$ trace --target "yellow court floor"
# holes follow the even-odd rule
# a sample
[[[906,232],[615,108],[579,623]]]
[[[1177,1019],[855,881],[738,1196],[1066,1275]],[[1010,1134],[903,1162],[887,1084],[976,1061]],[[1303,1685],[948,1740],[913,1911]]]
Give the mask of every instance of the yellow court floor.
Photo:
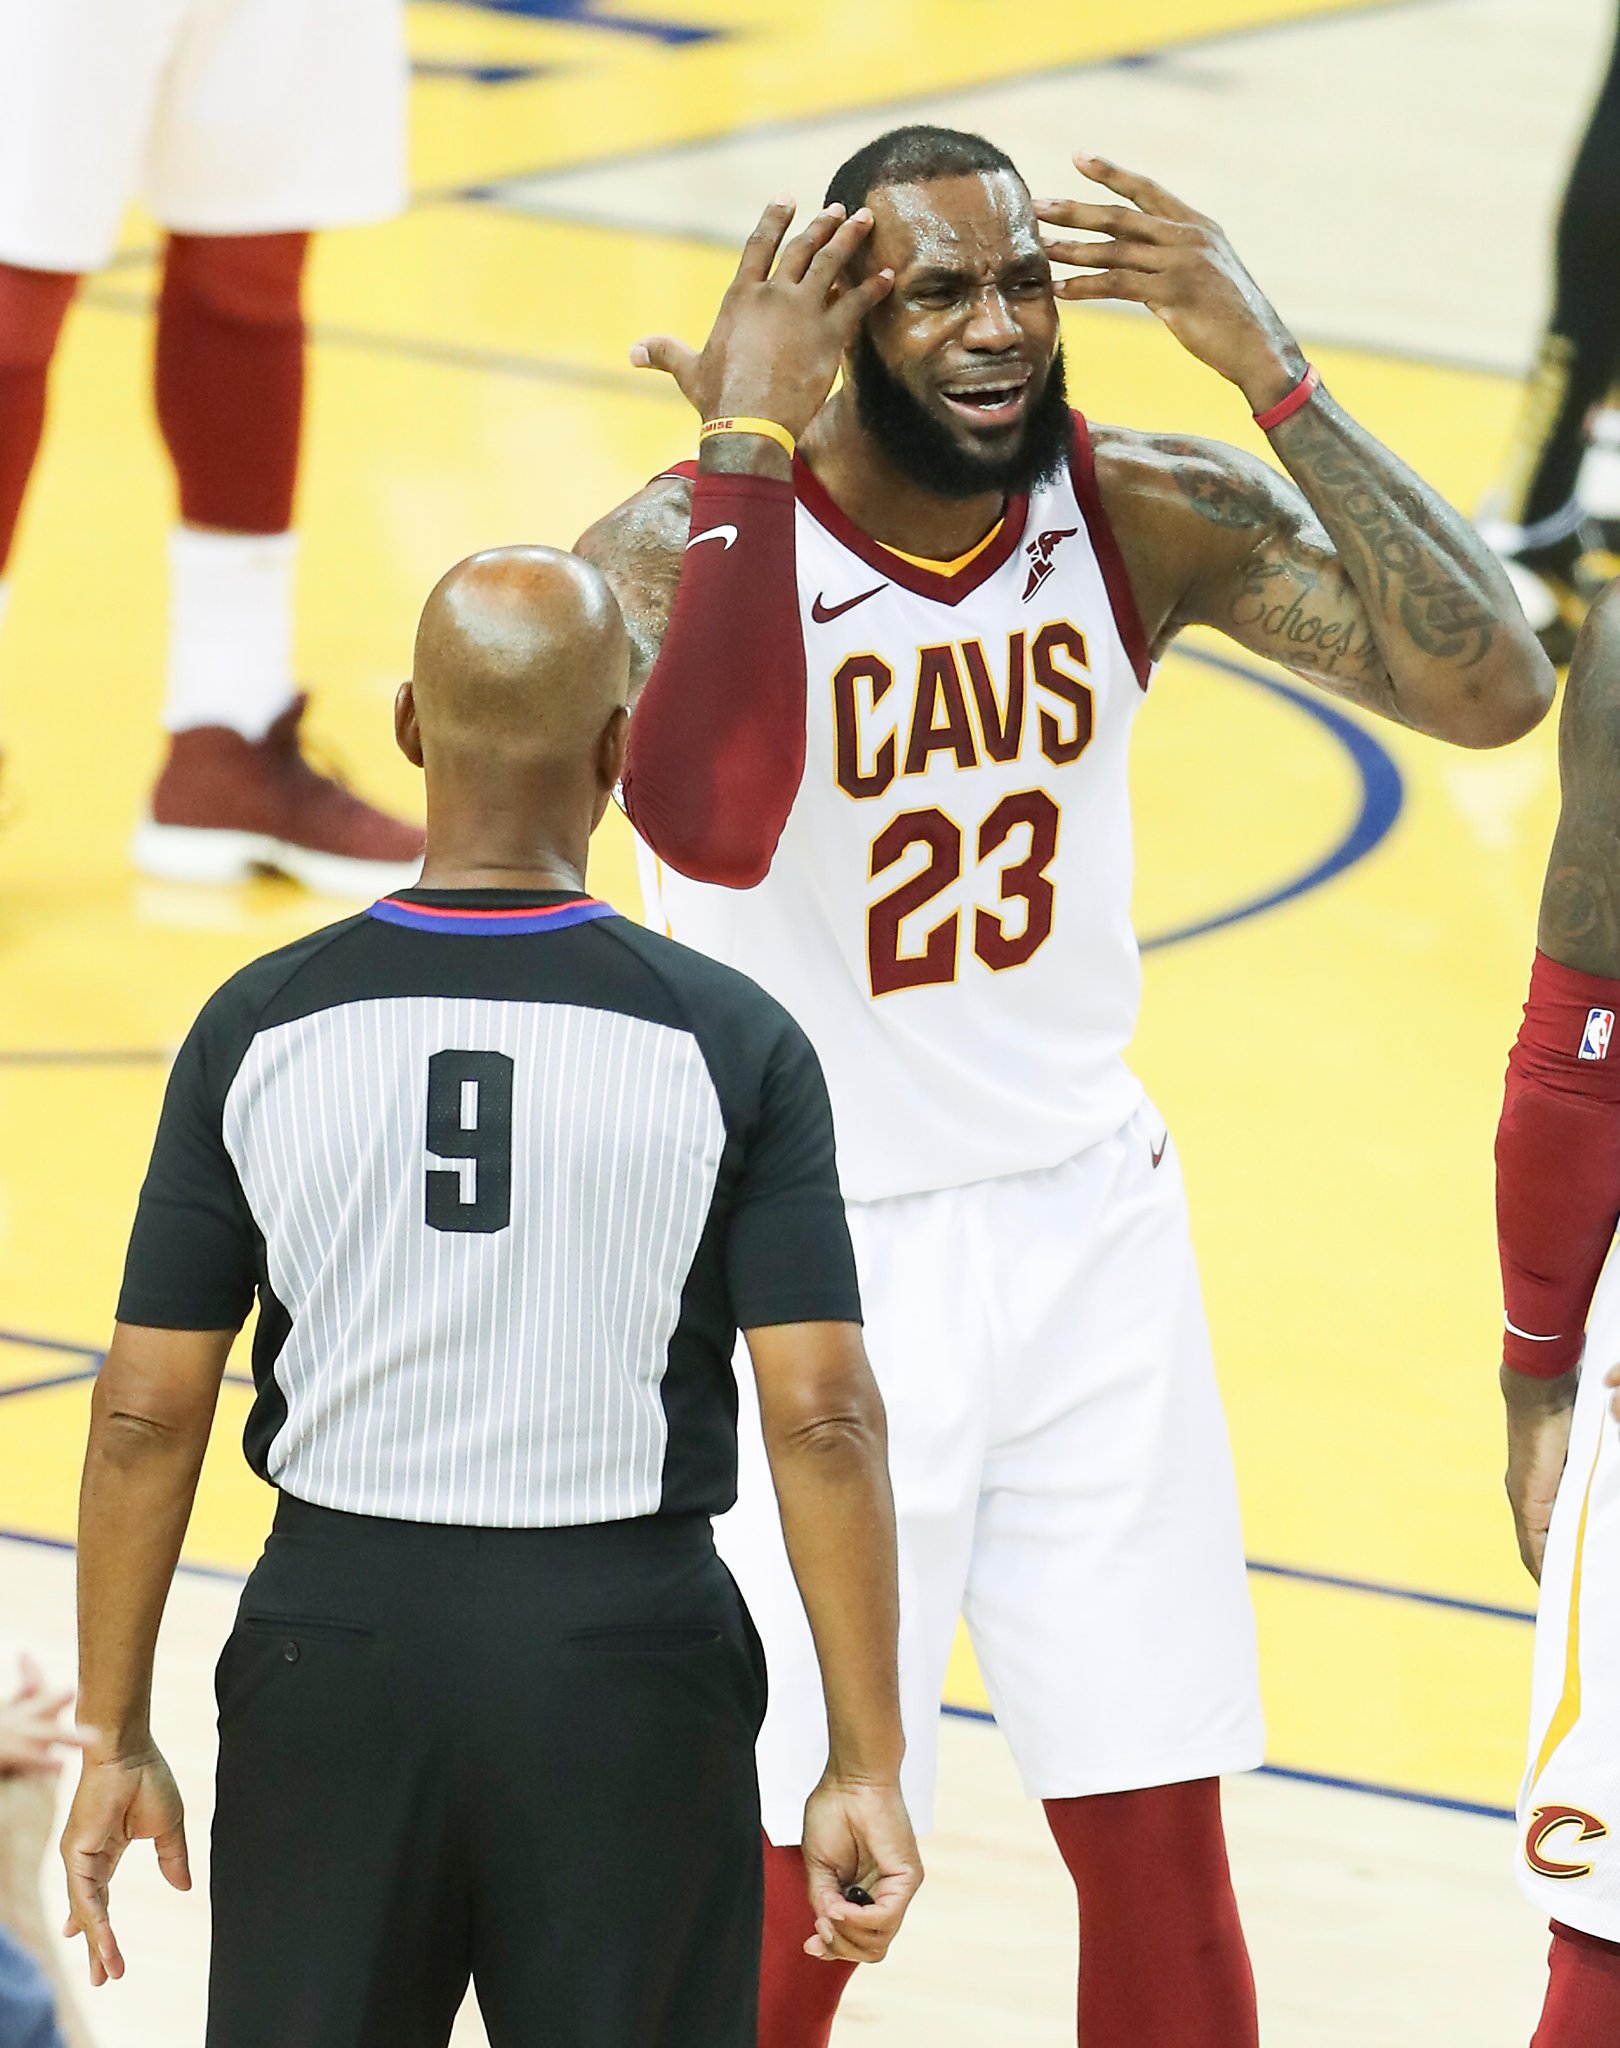
[[[988,13],[977,0],[635,0],[421,0],[411,7],[415,204],[401,221],[325,240],[314,273],[313,401],[303,487],[300,647],[318,734],[370,795],[409,808],[420,795],[389,741],[389,707],[424,592],[453,559],[503,540],[565,540],[692,441],[682,402],[624,359],[642,331],[700,333],[730,271],[737,222],[783,182],[808,201],[852,139],[904,118],[979,119],[1055,181],[1067,146],[1103,147],[1218,207],[1263,282],[1298,321],[1336,395],[1463,506],[1477,502],[1508,434],[1539,273],[1464,314],[1436,265],[1483,244],[1537,248],[1606,16],[1605,0],[1550,0],[1545,15],[1491,0],[1167,0]],[[1527,1699],[1530,1601],[1502,1498],[1490,1145],[1557,797],[1552,727],[1499,755],[1461,756],[1345,712],[1210,638],[1179,645],[1154,681],[1135,756],[1140,927],[1150,946],[1137,1064],[1173,1127],[1186,1168],[1242,1490],[1276,1769],[1498,1814],[1512,1803]],[[184,890],[136,881],[122,853],[157,757],[168,483],[147,400],[152,229],[132,216],[120,261],[73,312],[55,375],[51,434],[22,530],[0,660],[0,1536],[68,1540],[90,1377],[110,1323],[126,1231],[171,1052],[209,991],[240,963],[342,912],[283,884]],[[1096,418],[1211,433],[1260,448],[1239,397],[1129,311],[1066,314],[1071,390]],[[1377,167],[1332,126],[1376,79],[1404,77],[1440,34],[1473,50],[1472,106],[1430,101],[1431,130],[1385,135]],[[247,1394],[228,1387],[187,1554],[193,1565],[245,1570],[270,1509],[235,1447]],[[594,884],[629,910],[639,906],[626,832],[614,818],[598,838]],[[1484,201],[1473,172],[1516,107],[1520,173]],[[1425,221],[1353,242],[1406,166]],[[1334,82],[1309,129],[1277,80]],[[950,1675],[953,1707],[984,1707],[965,1648]],[[1454,138],[1452,182],[1433,178],[1434,124]],[[1343,228],[1312,234],[1303,186]],[[22,1552],[0,1539],[0,1602]]]

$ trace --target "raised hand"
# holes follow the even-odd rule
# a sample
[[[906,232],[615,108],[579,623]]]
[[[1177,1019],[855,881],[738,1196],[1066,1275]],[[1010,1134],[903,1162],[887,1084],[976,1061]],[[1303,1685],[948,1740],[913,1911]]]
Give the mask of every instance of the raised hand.
[[[109,1915],[110,1884],[125,1850],[133,1840],[152,1839],[161,1872],[169,1884],[180,1891],[191,1889],[181,1796],[165,1761],[155,1748],[135,1757],[87,1761],[60,1843],[70,1903],[64,1933],[86,1935],[90,1981],[94,1987],[123,1976],[125,1965]]]
[[[829,1773],[812,1793],[805,1812],[803,1848],[810,1897],[817,1929],[805,1944],[806,1953],[820,1959],[875,1962],[883,1958],[922,1879],[923,1870],[914,1834],[897,1786],[845,1783]],[[846,1899],[845,1888],[859,1885],[873,1901],[860,1906]]]
[[[1048,237],[1044,244],[1052,259],[1091,274],[1065,277],[1054,285],[1055,296],[1070,301],[1122,300],[1147,306],[1189,352],[1242,389],[1253,411],[1263,410],[1285,396],[1304,372],[1305,360],[1296,342],[1237,257],[1221,228],[1148,178],[1084,153],[1072,159],[1082,174],[1129,203],[1112,205],[1063,200],[1037,200],[1034,210],[1044,225],[1098,238]]]
[[[670,374],[700,417],[747,416],[767,418],[799,438],[827,398],[843,355],[864,317],[892,288],[893,272],[881,268],[854,285],[845,280],[845,269],[872,228],[872,214],[864,207],[846,220],[842,206],[825,207],[783,246],[796,207],[785,196],[768,205],[747,243],[702,352],[663,334],[638,341],[629,353],[632,364]]]

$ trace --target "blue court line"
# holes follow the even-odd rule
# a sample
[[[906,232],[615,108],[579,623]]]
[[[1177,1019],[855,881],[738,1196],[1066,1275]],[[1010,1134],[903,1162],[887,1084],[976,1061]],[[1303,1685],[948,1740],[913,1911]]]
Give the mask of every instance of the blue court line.
[[[1535,1610],[1479,1601],[1395,1584],[1252,1559],[1247,1559],[1247,1568],[1251,1573],[1487,1617],[1532,1625],[1536,1619]]]
[[[458,0],[461,5],[495,13],[592,29],[655,41],[667,46],[680,48],[703,42],[727,39],[735,32],[726,29],[671,21],[665,18],[599,12],[600,0]]]
[[[9,1330],[0,1328],[0,1341],[24,1347],[46,1350],[91,1359],[99,1363],[105,1354],[99,1347]]]
[[[1452,1811],[1513,1822],[1517,1816],[1513,1808],[1346,1776],[1269,1763],[1259,1766],[1257,1774],[1447,1811]],[[946,1703],[940,1708],[943,1717],[995,1726],[995,1716],[989,1710]]]
[[[416,58],[411,64],[413,78],[460,82],[495,88],[555,74],[558,67],[551,65],[501,64],[465,60]]]
[[[20,1383],[0,1385],[0,1401],[96,1378],[107,1354],[98,1347],[33,1336],[0,1329],[0,1344],[7,1343],[26,1348],[36,1348],[83,1358],[88,1362],[76,1370]],[[222,1384],[252,1388],[255,1384],[250,1374],[225,1372]]]
[[[76,1370],[21,1383],[0,1386],[0,1400],[9,1399],[81,1382],[95,1378],[99,1369],[99,1364],[90,1364]]]
[[[34,1533],[0,1528],[0,1542],[12,1542],[32,1547],[70,1554],[76,1552],[76,1543],[70,1539],[56,1538]],[[231,1569],[181,1560],[176,1567],[177,1573],[209,1580],[239,1584],[244,1583],[246,1575]]]
[[[1259,1766],[1260,1775],[1387,1799],[1407,1804],[1510,1821],[1516,1819],[1514,1809],[1380,1782],[1274,1764]],[[61,1553],[71,1553],[77,1548],[71,1540],[0,1528],[0,1542],[13,1542]],[[246,1575],[229,1569],[180,1560],[176,1573],[217,1582],[243,1584]],[[942,1703],[941,1716],[995,1726],[995,1716],[986,1709]]]
[[[1258,1575],[1521,1624],[1534,1623],[1534,1611],[1393,1583],[1250,1558],[1246,1569]],[[99,1348],[0,1329],[0,1342],[62,1353],[90,1361],[78,1371],[0,1389],[0,1400],[92,1377],[106,1355]],[[250,1388],[254,1385],[250,1375],[227,1372],[224,1383]]]
[[[1395,760],[1376,737],[1326,699],[1241,660],[1193,646],[1177,646],[1177,655],[1250,683],[1303,712],[1322,726],[1348,752],[1360,782],[1360,801],[1356,817],[1338,843],[1303,874],[1239,906],[1139,940],[1143,953],[1178,944],[1257,917],[1320,887],[1369,855],[1393,829],[1404,803],[1404,786]]]
[[[96,1354],[96,1362],[78,1370],[22,1383],[0,1385],[0,1401],[93,1379],[98,1376],[103,1354]],[[238,1373],[225,1373],[221,1384],[253,1389],[255,1383],[250,1376]]]
[[[1362,1779],[1273,1764],[1260,1766],[1260,1774],[1300,1783],[1315,1785],[1422,1806],[1511,1822],[1517,1820],[1514,1807],[1473,1801]]]

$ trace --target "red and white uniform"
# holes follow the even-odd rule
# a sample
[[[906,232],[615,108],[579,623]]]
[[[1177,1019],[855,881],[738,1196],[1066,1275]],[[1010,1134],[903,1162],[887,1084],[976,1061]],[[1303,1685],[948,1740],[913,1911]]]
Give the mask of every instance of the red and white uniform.
[[[1620,1357],[1620,1255],[1613,1250],[1620,1213],[1620,1050],[1614,1039],[1620,981],[1582,971],[1537,950],[1523,1020],[1510,1059],[1496,1146],[1498,1219],[1505,1308],[1504,1363],[1531,1377],[1559,1378],[1581,1364],[1568,1451],[1545,1546],[1537,1606],[1528,1762],[1519,1795],[1518,1875],[1531,1899],[1561,1924],[1610,1941],[1620,1941],[1620,1639],[1611,1621],[1620,1593],[1620,1437],[1610,1413],[1604,1370]]]
[[[406,70],[402,0],[0,0],[0,262],[75,273],[99,268],[111,257],[125,208],[138,197],[163,227],[192,234],[228,235],[313,229],[388,217],[404,204]]]
[[[1550,1918],[1606,1940],[1620,1942],[1620,1640],[1612,1620],[1620,1593],[1620,1435],[1609,1412],[1610,1390],[1603,1384],[1605,1368],[1620,1357],[1620,1259],[1611,1254],[1596,1288],[1587,1325],[1586,1361],[1577,1396],[1567,1461],[1549,1527],[1537,1604],[1528,1762],[1519,1793],[1517,1874],[1526,1893]]]
[[[1130,915],[1132,852],[1125,756],[1147,677],[1145,655],[1127,649],[1111,608],[1104,563],[1126,603],[1123,570],[1107,541],[1098,550],[1068,473],[1026,505],[1016,502],[986,549],[952,575],[914,566],[861,535],[801,465],[795,541],[808,676],[806,770],[767,879],[754,890],[717,889],[666,871],[655,880],[666,919],[684,941],[739,967],[780,996],[817,1044],[836,1105],[845,1194],[860,1201],[950,1187],[1060,1163],[1119,1129],[1143,1095],[1123,1060],[1139,1006],[1140,966]]]
[[[1072,463],[1058,478],[1010,506],[990,542],[961,564],[920,566],[881,547],[848,522],[800,462],[794,544],[807,675],[805,769],[768,873],[756,888],[731,890],[688,880],[643,852],[649,919],[758,980],[800,1020],[817,1048],[830,1085],[874,1367],[886,1401],[900,1538],[907,1799],[920,1826],[931,1814],[936,1714],[956,1617],[965,1614],[993,1703],[1034,1796],[1063,1797],[1178,1781],[1257,1765],[1264,1745],[1235,1493],[1173,1146],[1125,1061],[1139,1002],[1126,753],[1150,669],[1126,574],[1096,491],[1086,428],[1078,418]],[[773,1701],[760,1749],[766,1825],[775,1841],[797,1840],[802,1805],[826,1758],[812,1646],[783,1552],[757,1426],[745,1432],[741,1502],[718,1532],[768,1647]]]

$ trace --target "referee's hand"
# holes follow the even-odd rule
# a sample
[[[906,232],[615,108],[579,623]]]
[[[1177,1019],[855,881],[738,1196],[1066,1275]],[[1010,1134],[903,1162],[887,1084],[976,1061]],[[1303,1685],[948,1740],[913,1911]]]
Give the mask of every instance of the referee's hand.
[[[828,1773],[813,1792],[805,1810],[803,1849],[810,1900],[816,1917],[816,1932],[805,1944],[805,1953],[816,1958],[875,1963],[883,1958],[922,1879],[923,1870],[914,1834],[897,1782],[845,1781]],[[871,1905],[855,1905],[846,1898],[845,1889],[856,1885],[871,1897]]]
[[[191,1889],[181,1796],[164,1758],[153,1746],[137,1756],[100,1759],[88,1754],[60,1844],[65,1868],[70,1909],[63,1933],[69,1937],[82,1932],[87,1942],[90,1981],[94,1987],[123,1976],[125,1965],[108,1914],[110,1883],[125,1849],[136,1839],[152,1839],[163,1876],[179,1891]]]

